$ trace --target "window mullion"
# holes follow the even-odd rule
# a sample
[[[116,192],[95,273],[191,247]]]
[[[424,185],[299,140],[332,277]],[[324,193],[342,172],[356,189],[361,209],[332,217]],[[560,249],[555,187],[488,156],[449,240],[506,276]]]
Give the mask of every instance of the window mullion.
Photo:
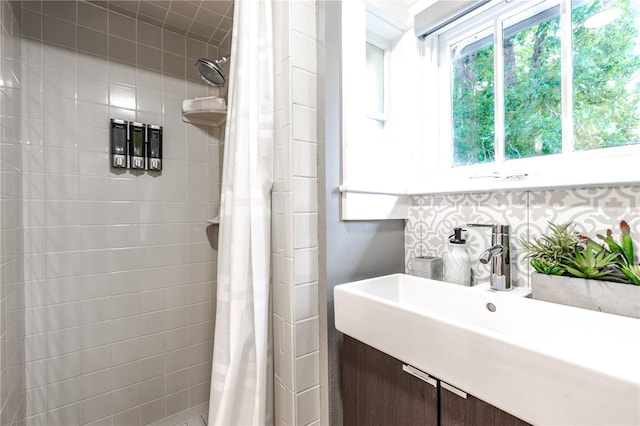
[[[495,162],[500,163],[504,161],[505,148],[504,143],[504,71],[503,36],[503,19],[497,18],[494,22],[494,113],[495,133],[494,137],[495,145]]]
[[[572,25],[572,0],[561,0],[561,66],[562,104],[562,154],[566,155],[574,152],[573,109],[573,65],[572,58],[573,48]]]

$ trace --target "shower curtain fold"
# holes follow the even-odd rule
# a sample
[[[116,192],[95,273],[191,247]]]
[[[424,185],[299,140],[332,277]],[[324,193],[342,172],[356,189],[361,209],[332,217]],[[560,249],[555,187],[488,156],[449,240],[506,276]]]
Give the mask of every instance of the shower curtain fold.
[[[221,197],[219,242],[218,246],[217,303],[209,412],[209,425],[272,425],[272,365],[270,343],[270,228],[274,118],[273,58],[271,0],[235,2],[228,103]]]

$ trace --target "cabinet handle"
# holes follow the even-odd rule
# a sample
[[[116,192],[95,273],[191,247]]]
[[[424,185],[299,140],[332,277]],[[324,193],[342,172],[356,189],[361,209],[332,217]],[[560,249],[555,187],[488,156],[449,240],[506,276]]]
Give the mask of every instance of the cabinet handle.
[[[437,380],[433,378],[426,373],[412,366],[407,364],[403,364],[402,370],[421,380],[437,388]]]
[[[467,398],[467,393],[445,382],[441,381],[441,387],[465,399]]]

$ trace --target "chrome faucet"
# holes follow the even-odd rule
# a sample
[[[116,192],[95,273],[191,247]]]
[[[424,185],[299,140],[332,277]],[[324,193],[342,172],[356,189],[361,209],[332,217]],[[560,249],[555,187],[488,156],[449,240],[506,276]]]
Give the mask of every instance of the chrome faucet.
[[[470,224],[467,226],[474,227],[492,227],[492,237],[491,246],[480,254],[479,261],[483,264],[488,264],[491,260],[491,268],[490,285],[492,289],[503,291],[512,289],[511,280],[510,238],[509,233],[510,229],[509,225]]]

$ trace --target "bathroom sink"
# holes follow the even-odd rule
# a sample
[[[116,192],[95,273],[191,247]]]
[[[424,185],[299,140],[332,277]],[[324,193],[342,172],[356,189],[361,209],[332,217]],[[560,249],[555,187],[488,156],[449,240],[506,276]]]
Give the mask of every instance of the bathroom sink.
[[[640,425],[640,320],[549,303],[511,295],[507,292],[498,292],[459,286],[403,274],[386,276],[338,285],[334,290],[336,328],[346,334],[440,379],[528,422],[535,424],[610,425]]]

